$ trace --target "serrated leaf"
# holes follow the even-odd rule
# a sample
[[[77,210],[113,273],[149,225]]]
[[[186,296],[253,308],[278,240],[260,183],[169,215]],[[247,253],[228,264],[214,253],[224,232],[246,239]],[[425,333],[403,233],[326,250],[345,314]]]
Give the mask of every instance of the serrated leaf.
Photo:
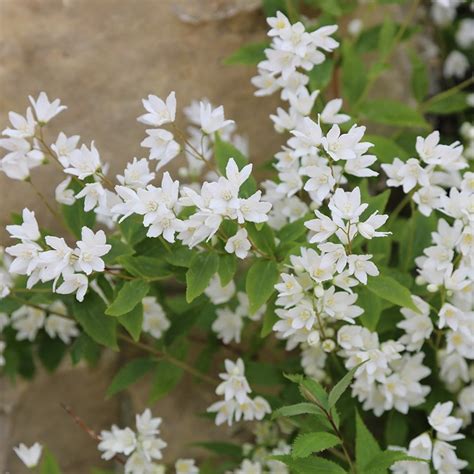
[[[112,349],[117,350],[116,321],[115,319],[105,315],[105,305],[102,299],[96,293],[89,291],[81,304],[75,300],[72,302],[73,314],[75,318],[87,334],[95,341]]]
[[[358,412],[356,410],[356,432],[355,451],[357,472],[365,473],[364,468],[367,465],[378,455],[382,452],[377,442],[364,423]]]
[[[405,461],[420,462],[424,463],[428,466],[426,460],[407,455],[407,454],[401,451],[392,451],[388,450],[382,452],[378,454],[365,466],[363,470],[363,474],[378,474],[384,472],[388,469],[395,463],[401,461]]]
[[[140,337],[141,332],[143,323],[143,304],[140,302],[129,312],[118,317],[117,319],[119,323],[123,326],[132,337],[134,341],[138,341]]]
[[[428,92],[429,81],[428,76],[427,68],[424,62],[420,60],[419,55],[412,50],[410,56],[412,68],[411,82],[411,86],[413,94],[417,102],[422,102],[426,96]]]
[[[369,277],[367,285],[367,289],[381,298],[399,306],[409,308],[418,313],[419,313],[419,310],[413,302],[410,291],[399,283],[394,279],[388,276],[380,275],[376,277]]]
[[[438,115],[447,115],[455,113],[461,112],[469,108],[468,99],[468,94],[464,92],[459,92],[452,95],[443,95],[433,97],[423,109],[426,113],[430,113]]]
[[[150,285],[146,282],[142,280],[134,280],[125,282],[114,300],[109,306],[105,312],[107,315],[114,316],[120,316],[131,312],[143,299],[148,293],[150,289]]]
[[[241,47],[224,60],[224,64],[230,65],[232,64],[236,64],[255,65],[266,58],[264,50],[269,47],[270,43],[266,40],[265,42],[251,43],[246,44]]]
[[[145,375],[154,368],[156,367],[157,363],[156,359],[146,358],[138,358],[129,362],[118,371],[107,390],[106,395],[108,398],[125,389]]]
[[[363,103],[360,107],[359,111],[366,119],[372,122],[377,123],[401,127],[413,127],[428,128],[429,126],[421,113],[405,104],[394,100],[384,99],[374,99]]]
[[[311,401],[315,400],[325,409],[329,409],[328,400],[328,396],[326,391],[322,385],[315,379],[307,377],[304,377],[300,383],[300,391],[305,398]]]
[[[237,257],[233,254],[226,254],[224,255],[220,255],[219,258],[218,273],[220,280],[221,286],[224,287],[228,285],[232,280],[236,272],[237,268]]]
[[[165,262],[157,258],[142,256],[120,256],[117,260],[128,272],[134,276],[144,279],[148,281],[152,281],[164,279],[172,275],[171,270],[167,267]]]
[[[350,371],[346,373],[342,379],[333,387],[329,394],[328,399],[328,405],[331,409],[337,402],[344,392],[348,387],[352,380],[355,372],[360,366],[360,364],[351,369]]]
[[[292,405],[285,406],[277,409],[272,412],[272,418],[274,419],[280,417],[291,417],[300,415],[305,414],[310,414],[319,416],[324,414],[319,407],[312,403],[306,402],[303,402]]]
[[[341,443],[340,439],[336,436],[330,433],[322,432],[312,432],[314,433],[299,434],[295,440],[292,447],[292,456],[295,458],[302,458],[307,457],[313,453],[318,453]]]
[[[271,229],[269,225],[265,223],[257,228],[254,223],[248,223],[246,226],[247,232],[248,230],[249,239],[261,252],[267,255],[273,255],[275,251],[275,238],[273,230]]]
[[[147,230],[143,224],[143,216],[133,214],[122,221],[119,225],[122,235],[128,244],[133,247],[140,242],[145,239]]]
[[[257,260],[250,268],[247,274],[246,283],[246,290],[249,300],[249,311],[252,316],[263,304],[265,304],[274,292],[274,286],[277,282],[279,277],[279,271],[276,262],[272,260]]]
[[[343,468],[337,464],[331,461],[318,457],[310,457],[302,459],[295,459],[288,455],[277,455],[270,458],[282,462],[291,468],[291,472],[295,474],[347,474]]]
[[[379,55],[384,59],[392,48],[393,42],[395,38],[397,31],[397,27],[396,25],[389,16],[386,16],[380,30],[378,42],[378,49]]]
[[[186,274],[186,300],[188,303],[192,302],[195,298],[202,294],[209,284],[211,279],[218,269],[219,259],[217,254],[212,252],[205,252],[198,254],[194,257]]]

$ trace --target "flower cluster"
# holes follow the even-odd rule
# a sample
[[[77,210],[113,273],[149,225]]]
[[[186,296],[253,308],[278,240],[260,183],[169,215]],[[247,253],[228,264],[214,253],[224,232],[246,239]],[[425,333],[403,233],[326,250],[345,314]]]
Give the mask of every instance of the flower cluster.
[[[5,313],[0,313],[0,334],[6,326],[10,324],[16,332],[16,339],[20,341],[25,340],[34,341],[40,329],[44,329],[50,338],[58,338],[66,344],[70,344],[71,340],[79,335],[79,331],[74,320],[65,317],[67,311],[64,303],[58,300],[48,306],[40,305],[36,307],[28,306],[23,306],[16,310],[11,315],[11,320]]]
[[[126,474],[153,474],[157,472],[155,461],[162,460],[162,450],[168,445],[158,436],[160,433],[161,418],[153,418],[150,410],[146,409],[141,415],[136,415],[136,432],[128,427],[121,429],[114,424],[110,431],[104,430],[100,433],[100,442],[97,448],[103,452],[102,458],[109,460],[113,458],[117,455],[124,455],[128,457],[125,466]]]
[[[444,187],[459,186],[461,180],[459,171],[467,167],[467,163],[463,155],[463,146],[458,142],[448,145],[439,144],[440,136],[438,131],[434,131],[425,138],[417,136],[416,149],[420,159],[410,158],[405,162],[396,157],[392,164],[381,164],[382,168],[388,176],[387,185],[391,187],[401,186],[404,193],[412,192],[414,201],[418,206],[419,211],[425,216],[429,216],[433,210],[439,208],[442,202],[442,198],[445,194]]]
[[[235,363],[228,359],[225,360],[225,366],[226,372],[219,375],[223,382],[220,383],[216,389],[216,394],[220,396],[224,395],[224,400],[219,401],[211,405],[206,411],[217,414],[215,421],[218,426],[226,421],[229,426],[235,421],[236,423],[242,419],[246,421],[257,420],[262,420],[266,414],[271,412],[270,404],[262,397],[258,396],[252,399],[249,396],[251,390],[245,375],[245,369],[243,361],[239,358]]]
[[[345,325],[339,329],[337,336],[338,343],[341,348],[340,354],[345,360],[346,368],[351,369],[360,365],[355,373],[355,379],[352,385],[352,395],[358,398],[365,410],[372,410],[378,417],[385,411],[395,409],[402,413],[407,413],[410,407],[419,405],[425,401],[425,397],[430,391],[430,387],[420,384],[421,380],[430,374],[431,370],[422,364],[424,355],[421,351],[413,355],[401,353],[405,350],[404,345],[394,340],[390,340],[380,343],[378,335],[363,327]]]
[[[276,131],[295,130],[304,117],[309,116],[320,91],[310,92],[307,87],[310,77],[298,70],[309,71],[315,66],[325,62],[325,56],[324,52],[329,53],[338,47],[339,43],[331,37],[337,30],[337,25],[324,26],[311,32],[307,32],[303,23],[299,22],[292,24],[283,13],[277,11],[277,16],[266,20],[271,28],[267,34],[273,39],[270,48],[265,50],[266,59],[258,64],[259,75],[251,80],[258,89],[254,95],[261,96],[269,95],[281,89],[281,98],[289,103],[289,111],[278,107],[277,114],[270,116],[274,123]],[[321,114],[321,119],[325,124],[341,123],[349,120],[349,116],[338,113],[342,106],[342,99],[336,99],[328,103]]]
[[[430,461],[438,474],[458,474],[467,466],[467,462],[458,458],[456,454],[456,447],[448,442],[464,438],[464,436],[458,432],[462,424],[462,419],[451,416],[453,408],[453,402],[446,402],[444,403],[437,403],[428,417],[428,422],[431,427],[436,433],[436,438],[432,440],[432,436],[426,432],[411,440],[407,449],[392,447],[391,449],[402,450],[411,456],[426,460],[429,463],[424,463],[408,461],[397,462],[391,469],[396,474],[430,474]]]
[[[4,172],[10,179],[21,180],[27,180],[30,176],[30,170],[43,164],[45,156],[41,148],[42,134],[41,129],[54,117],[68,107],[61,105],[59,98],[51,102],[46,94],[42,91],[36,100],[29,95],[31,106],[27,108],[25,117],[15,112],[9,112],[9,119],[12,127],[4,129],[2,133],[5,138],[0,138],[0,147],[8,151],[0,161],[0,170]]]
[[[89,283],[88,276],[95,272],[104,272],[105,266],[102,257],[110,251],[112,245],[106,244],[106,237],[104,231],[100,230],[95,233],[87,227],[82,227],[82,239],[76,242],[76,248],[69,247],[64,238],[49,236],[42,237],[35,217],[35,213],[25,208],[23,212],[23,222],[19,225],[10,225],[5,227],[12,238],[19,239],[21,243],[8,247],[5,251],[14,258],[9,268],[10,273],[28,276],[27,287],[30,288],[40,281],[45,282],[53,281],[53,291],[60,294],[68,294],[75,293],[78,301],[83,301]],[[57,286],[58,280],[62,280],[61,284]]]

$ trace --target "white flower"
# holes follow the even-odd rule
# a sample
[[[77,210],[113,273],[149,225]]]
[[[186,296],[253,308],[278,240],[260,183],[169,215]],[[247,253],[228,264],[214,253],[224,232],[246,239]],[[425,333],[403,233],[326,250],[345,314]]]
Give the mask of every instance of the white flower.
[[[338,124],[346,122],[350,120],[350,116],[345,114],[341,114],[337,113],[342,109],[342,99],[334,99],[328,102],[321,113],[320,118],[323,123],[330,124]]]
[[[42,446],[36,442],[29,449],[25,444],[21,443],[18,447],[13,448],[16,454],[25,465],[29,468],[33,468],[37,466],[39,462],[42,452]]]
[[[300,173],[310,177],[310,179],[304,184],[304,189],[309,192],[314,192],[318,200],[322,202],[332,191],[336,182],[331,168],[327,166],[309,166],[304,168],[300,169]]]
[[[237,402],[242,403],[246,400],[247,394],[251,392],[249,385],[245,376],[245,369],[243,361],[239,358],[235,363],[228,359],[225,360],[225,364],[226,372],[218,375],[223,380],[216,389],[216,394],[223,395],[226,401],[233,399],[237,400]]]
[[[45,319],[45,311],[35,307],[23,306],[12,313],[12,327],[17,331],[16,338],[18,340],[26,340],[33,341],[35,338],[39,330],[43,327]]]
[[[211,280],[208,286],[205,291],[206,296],[208,296],[211,301],[214,305],[217,305],[225,303],[231,299],[234,295],[236,290],[235,284],[232,279],[225,287],[222,286],[218,275],[215,275]]]
[[[143,308],[143,331],[147,332],[157,339],[160,339],[165,331],[170,327],[170,323],[161,305],[157,301],[155,296],[147,296],[142,300]]]
[[[6,229],[12,238],[21,239],[19,240],[33,242],[38,240],[41,236],[38,225],[35,215],[34,211],[30,211],[29,209],[25,208],[22,213],[23,223],[20,225],[7,225]]]
[[[200,102],[200,126],[202,131],[207,134],[211,134],[228,126],[234,124],[234,120],[225,120],[224,115],[224,110],[223,106],[220,106],[215,109],[213,109],[210,103]]]
[[[357,224],[357,228],[360,234],[367,239],[371,239],[375,237],[384,237],[392,233],[390,232],[376,232],[376,229],[384,225],[388,218],[388,215],[380,215],[377,210],[364,222],[360,222]]]
[[[36,100],[31,96],[28,97],[32,105],[37,119],[40,124],[46,124],[53,118],[68,107],[61,105],[60,99],[56,99],[52,102],[50,102],[48,97],[45,92],[41,92]]]
[[[93,141],[89,150],[86,145],[82,145],[80,149],[76,149],[71,152],[68,167],[64,171],[69,174],[76,176],[81,180],[93,175],[101,168],[100,156]]]
[[[195,464],[195,460],[191,459],[178,459],[175,464],[175,466],[176,474],[199,474],[199,469]]]
[[[70,205],[74,204],[75,200],[76,200],[73,189],[68,189],[71,181],[71,177],[67,177],[66,179],[59,183],[55,190],[55,198],[58,203],[66,205]]]
[[[400,338],[400,342],[406,345],[406,349],[410,351],[416,351],[420,349],[424,343],[430,336],[433,330],[433,325],[429,316],[430,312],[429,305],[418,296],[412,295],[412,300],[420,312],[416,312],[408,308],[402,308],[401,312],[405,319],[398,323],[397,326],[405,331],[406,334]]]
[[[432,458],[434,467],[439,474],[457,474],[469,464],[467,462],[457,458],[455,451],[455,447],[444,441],[436,440],[434,443]]]
[[[437,431],[438,439],[445,441],[452,441],[464,438],[464,435],[458,433],[458,432],[462,425],[462,419],[449,416],[453,409],[453,402],[449,401],[444,403],[437,403],[428,417],[429,424]]]
[[[11,124],[13,128],[8,128],[2,131],[2,134],[12,138],[30,138],[34,136],[36,127],[36,123],[31,109],[32,108],[28,107],[25,117],[15,112],[9,112],[8,116]]]
[[[89,212],[105,200],[106,191],[101,184],[96,182],[97,183],[86,183],[82,190],[74,197],[77,199],[84,198],[84,211]]]
[[[44,327],[48,335],[52,338],[59,337],[65,344],[69,344],[72,338],[79,336],[79,331],[74,321],[54,314],[49,316],[46,320]]]
[[[80,139],[80,136],[76,135],[68,137],[62,132],[58,136],[56,142],[50,146],[55,153],[59,161],[64,168],[68,167],[70,163],[70,156],[73,151],[76,150],[78,143]]]
[[[105,430],[101,431],[100,436],[101,441],[98,445],[98,450],[103,451],[102,458],[108,460],[112,459],[117,454],[129,455],[135,450],[137,443],[136,435],[130,428],[120,429],[115,425],[113,425],[110,431]]]
[[[460,47],[464,49],[470,49],[474,44],[474,19],[470,18],[464,18],[459,22],[459,26],[455,36],[457,42]]]
[[[354,18],[348,23],[347,28],[349,34],[354,37],[357,37],[362,30],[363,26],[363,21],[359,18]]]
[[[159,428],[162,422],[162,419],[158,417],[153,418],[152,414],[150,409],[146,409],[142,414],[136,414],[136,426],[137,430],[140,435],[149,437],[157,435],[161,432]]]
[[[439,314],[438,328],[448,327],[456,332],[462,324],[466,322],[466,318],[463,312],[458,308],[449,303],[445,303],[441,308]]]
[[[369,205],[365,203],[361,204],[361,196],[359,187],[355,187],[351,192],[345,192],[340,188],[337,189],[334,194],[329,203],[329,207],[333,214],[333,218],[336,217],[347,220],[357,222],[360,216]]]
[[[367,142],[365,143],[359,143],[365,132],[365,127],[353,125],[347,133],[343,134],[342,135],[339,127],[336,123],[321,140],[321,144],[328,155],[335,161],[342,160],[349,160],[356,159],[360,154],[365,153],[372,144]]]
[[[216,310],[217,317],[212,324],[212,330],[217,334],[218,338],[222,340],[224,344],[228,344],[233,341],[237,343],[241,343],[241,334],[243,326],[243,317],[238,313],[233,311],[227,307],[225,308],[220,308]]]
[[[149,125],[158,127],[167,123],[174,122],[176,114],[176,100],[175,93],[173,90],[166,99],[166,102],[154,95],[149,95],[147,100],[145,99],[142,100],[143,105],[148,113],[141,115],[137,120],[142,123]]]
[[[64,280],[62,284],[57,288],[56,292],[60,294],[70,294],[76,292],[76,299],[80,302],[82,302],[87,291],[88,287],[88,279],[85,275],[78,273],[74,274],[68,274],[64,275]]]
[[[443,75],[447,78],[455,78],[462,79],[466,74],[469,69],[469,62],[467,58],[464,54],[456,50],[452,50],[449,54],[445,61],[443,68]]]
[[[245,229],[241,228],[235,235],[229,238],[225,246],[226,252],[231,253],[235,253],[236,256],[241,259],[245,259],[247,257],[248,253],[251,248],[251,244],[247,237],[248,237],[248,233]]]
[[[233,420],[237,402],[233,399],[230,400],[221,400],[212,404],[212,405],[208,407],[207,412],[216,413],[215,423],[218,426],[225,422],[231,427]]]
[[[129,187],[135,189],[144,188],[150,182],[155,178],[155,173],[151,172],[150,173],[148,161],[145,158],[138,160],[134,157],[133,161],[128,163],[122,175],[117,175],[117,179],[121,185]]]
[[[262,474],[263,472],[261,463],[257,461],[253,462],[247,459],[244,459],[240,467],[235,472],[235,474]]]
[[[156,168],[158,170],[167,164],[179,154],[180,150],[180,145],[175,141],[172,133],[163,129],[150,129],[146,131],[148,135],[141,143],[142,147],[150,148],[150,154],[149,159],[158,161]]]
[[[106,237],[104,231],[100,230],[95,233],[90,229],[84,226],[81,231],[81,240],[77,242],[78,252],[78,256],[77,265],[79,269],[88,275],[95,271],[103,272],[105,265],[101,257],[108,253],[112,246],[106,243]]]

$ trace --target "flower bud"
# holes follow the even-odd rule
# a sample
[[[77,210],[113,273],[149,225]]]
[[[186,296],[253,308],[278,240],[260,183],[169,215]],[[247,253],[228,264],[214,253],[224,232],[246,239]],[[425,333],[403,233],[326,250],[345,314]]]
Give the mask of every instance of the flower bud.
[[[427,290],[432,293],[434,293],[438,291],[438,286],[434,284],[430,284],[427,286]]]
[[[416,277],[415,282],[418,286],[422,286],[422,285],[426,284],[426,280],[420,275]]]
[[[335,348],[336,346],[335,342],[331,339],[325,339],[322,344],[322,347],[324,351],[328,353],[332,352]]]
[[[321,298],[324,294],[324,289],[321,285],[314,287],[314,295],[319,298]]]
[[[318,331],[313,331],[308,335],[307,339],[307,343],[310,347],[314,347],[318,345],[320,341],[320,335]]]

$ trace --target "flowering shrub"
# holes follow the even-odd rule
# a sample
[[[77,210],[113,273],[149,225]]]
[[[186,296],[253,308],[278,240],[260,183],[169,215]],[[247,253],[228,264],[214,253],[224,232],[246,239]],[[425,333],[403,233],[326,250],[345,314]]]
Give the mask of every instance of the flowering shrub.
[[[33,169],[48,163],[63,170],[66,178],[56,187],[54,207],[34,188],[65,230],[60,237],[39,226],[34,210],[24,209],[6,229],[14,243],[5,249],[0,277],[0,362],[6,374],[33,375],[33,354],[49,369],[55,369],[67,351],[74,362],[96,363],[103,347],[118,351],[127,343],[144,353],[121,367],[106,394],[111,397],[151,371],[155,376],[150,400],[155,401],[175,388],[185,372],[215,390],[216,401],[205,409],[217,425],[245,425],[254,429],[254,440],[236,433],[234,443],[205,443],[216,455],[199,466],[193,459],[176,459],[176,473],[218,472],[251,473],[383,473],[454,473],[474,467],[471,420],[474,409],[474,179],[472,168],[473,127],[466,122],[461,132],[470,139],[466,145],[432,130],[438,113],[463,112],[472,98],[461,91],[472,79],[428,98],[427,69],[414,55],[412,84],[416,107],[385,99],[368,100],[371,87],[388,64],[396,46],[415,33],[410,23],[418,12],[416,2],[400,26],[388,18],[380,27],[362,32],[360,20],[351,21],[345,38],[329,20],[351,11],[352,5],[310,0],[324,12],[316,22],[297,18],[294,7],[268,17],[270,44],[245,46],[227,61],[258,63],[258,75],[252,79],[258,97],[279,93],[283,104],[271,117],[277,133],[289,132],[281,150],[276,153],[267,179],[258,183],[246,144],[222,108],[202,100],[183,109],[190,126],[184,131],[176,121],[177,99],[173,91],[164,99],[151,95],[142,101],[146,112],[137,119],[147,127],[142,145],[149,157],[131,160],[121,174],[111,179],[94,143],[80,145],[80,136],[50,138],[50,122],[67,107],[41,93],[22,116],[12,111],[0,144],[7,152],[0,164],[6,176],[33,184]],[[164,473],[161,421],[148,409],[136,416],[135,428],[114,426],[97,434],[65,406],[76,421],[96,441],[103,458],[123,464],[126,474]],[[29,448],[21,444],[15,451],[29,468],[38,464],[43,448],[38,443]],[[472,47],[472,36],[464,20],[457,35],[462,48]],[[368,134],[364,122],[384,124],[391,131],[386,135]],[[444,68],[445,76],[466,75],[449,55]],[[176,179],[164,168],[180,156],[186,160]],[[45,453],[42,472],[60,472],[53,455]],[[361,55],[375,49],[377,54],[367,73]],[[191,345],[201,348],[193,363],[187,356]],[[432,14],[452,8],[439,0]],[[226,368],[216,378],[214,366]],[[342,83],[343,99],[337,96]]]

